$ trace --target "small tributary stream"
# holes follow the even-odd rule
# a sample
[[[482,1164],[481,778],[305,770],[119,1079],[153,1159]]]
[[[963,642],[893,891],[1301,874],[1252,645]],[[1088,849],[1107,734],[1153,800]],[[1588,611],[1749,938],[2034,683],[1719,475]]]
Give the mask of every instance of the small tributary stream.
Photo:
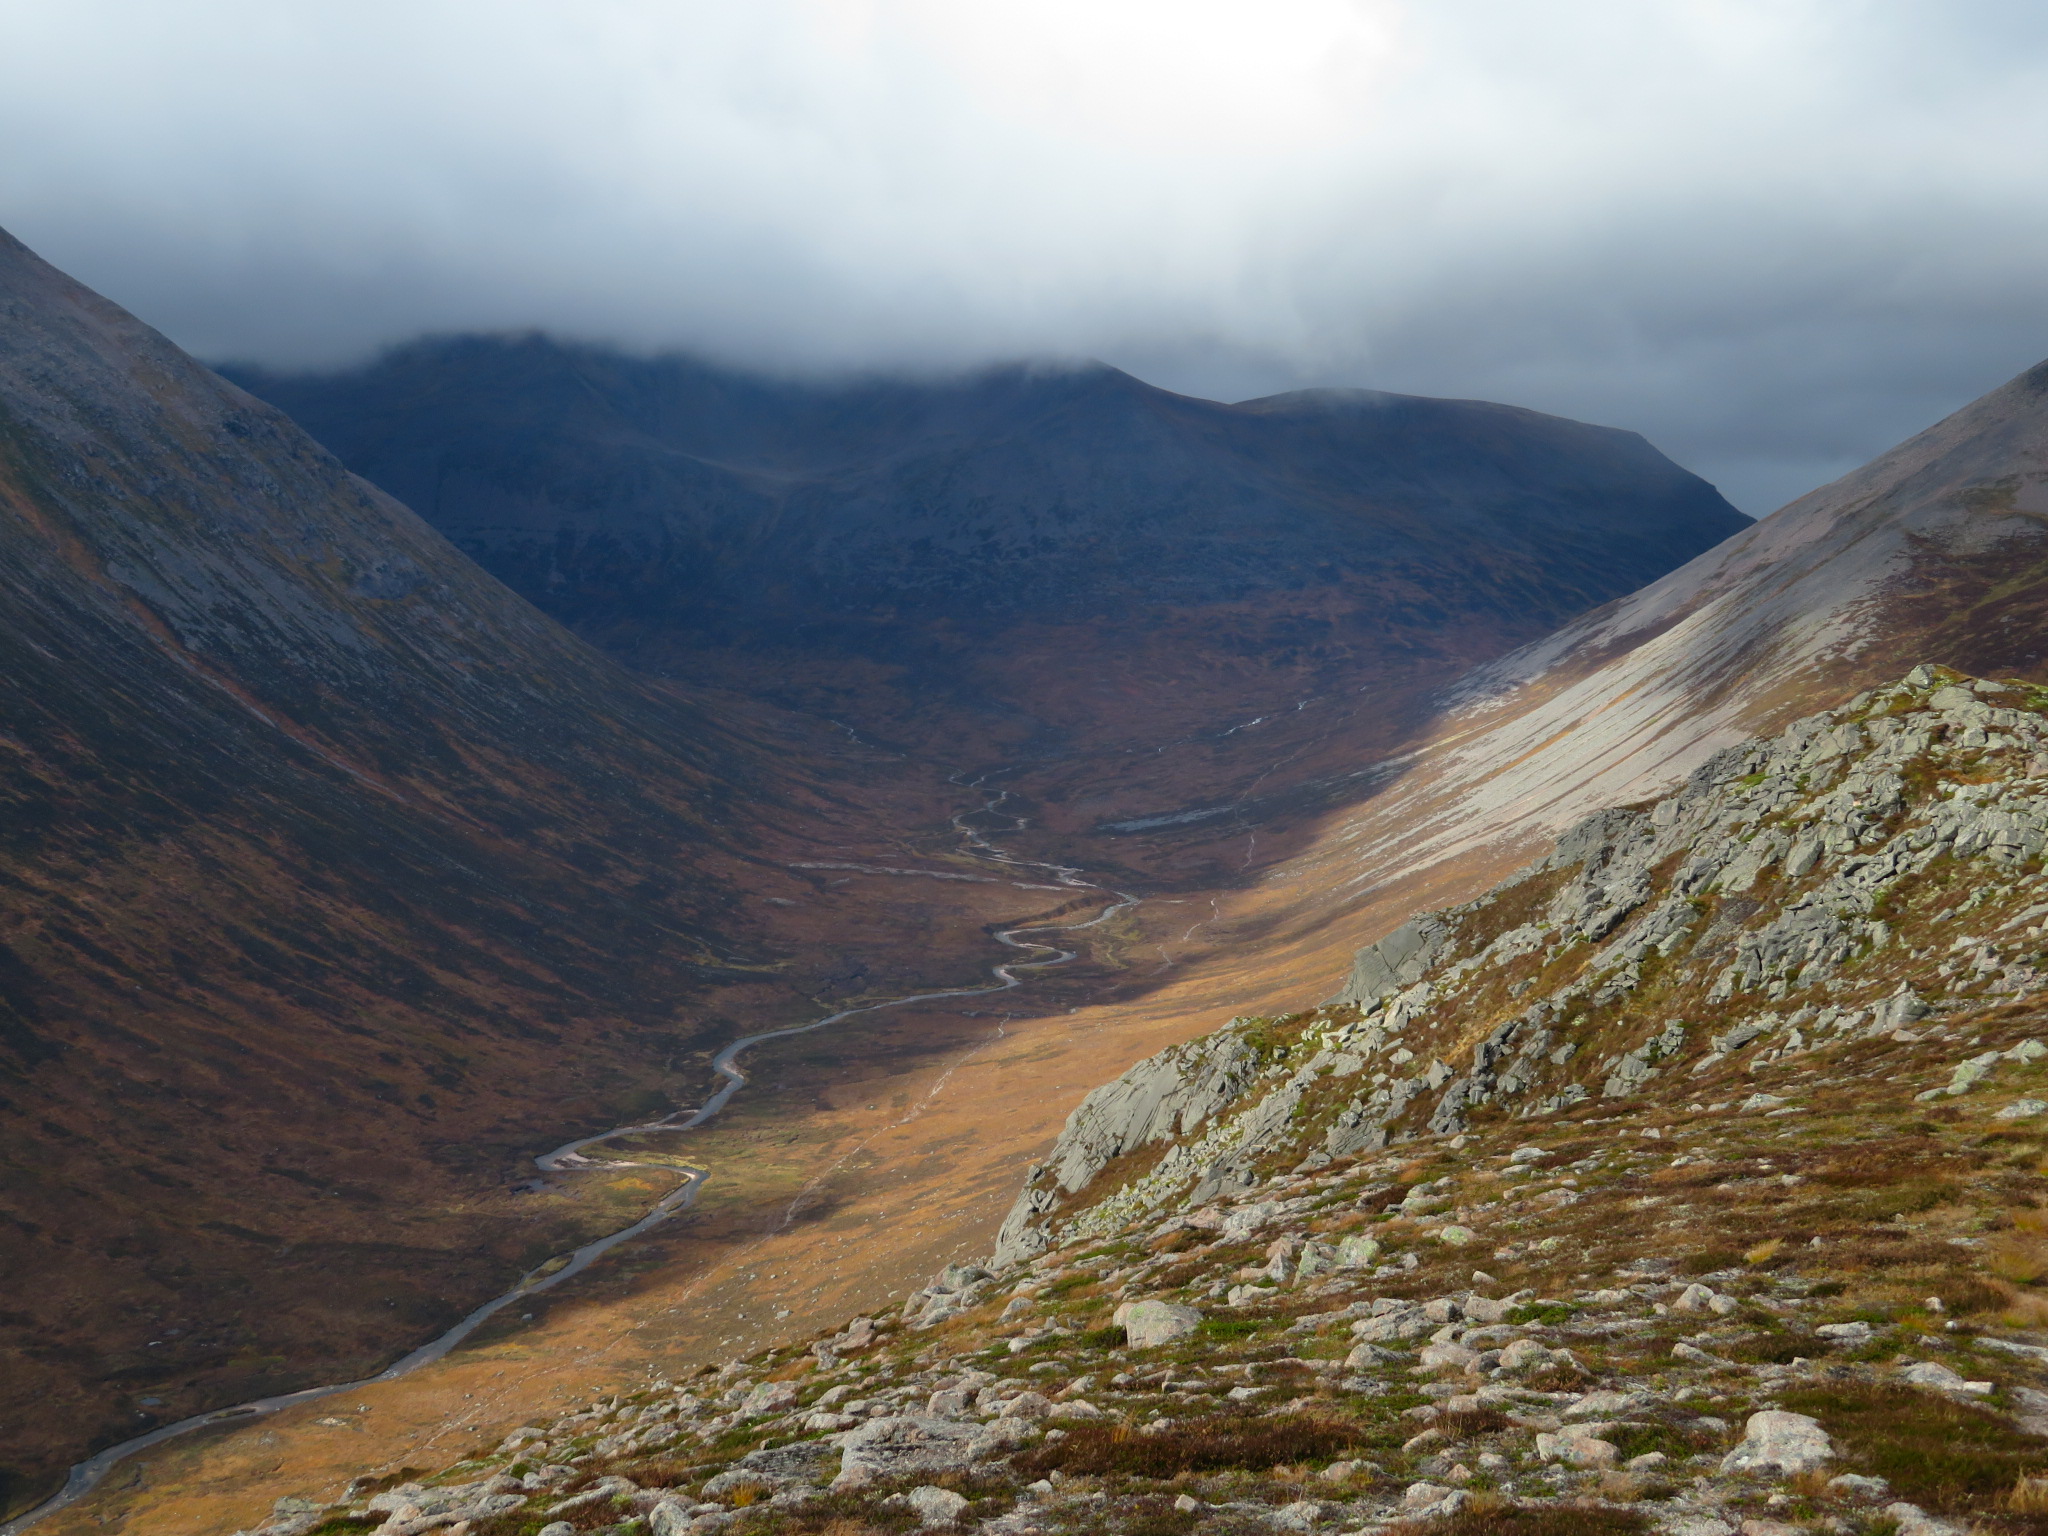
[[[717,1116],[747,1079],[737,1063],[746,1050],[765,1042],[824,1029],[853,1017],[920,1003],[998,993],[1024,985],[1025,973],[1055,968],[1073,961],[1080,951],[1033,939],[1028,935],[1072,933],[1100,926],[1140,903],[1140,898],[1093,884],[1072,867],[1012,858],[971,826],[962,812],[952,823],[975,855],[1015,871],[1040,870],[1058,887],[1099,892],[1112,900],[1093,918],[1066,924],[1026,924],[996,931],[996,940],[1014,950],[1043,952],[1041,959],[1006,958],[992,967],[990,983],[909,994],[840,1010],[810,1022],[742,1037],[723,1046],[711,1064],[722,1081],[703,1105],[647,1123],[623,1126],[569,1142],[534,1159],[544,1174],[632,1164],[586,1157],[586,1149],[620,1137],[692,1130]],[[45,1502],[0,1525],[0,1536],[13,1536],[84,1497],[120,1462],[142,1451],[202,1429],[249,1422],[300,1405],[395,1380],[446,1356],[498,1312],[557,1286],[590,1267],[599,1257],[689,1207],[708,1175],[704,1170],[686,1169],[682,1181],[635,1223],[552,1259],[526,1274],[509,1290],[476,1308],[453,1326],[370,1377],[266,1397],[182,1419],[107,1448],[72,1467],[62,1488]],[[1006,793],[998,793],[979,809],[999,814]],[[875,874],[915,874],[924,872],[877,869]]]

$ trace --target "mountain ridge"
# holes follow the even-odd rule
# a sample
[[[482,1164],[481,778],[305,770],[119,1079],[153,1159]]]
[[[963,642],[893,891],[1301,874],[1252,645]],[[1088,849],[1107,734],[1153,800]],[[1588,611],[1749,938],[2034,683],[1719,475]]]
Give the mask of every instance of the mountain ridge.
[[[820,712],[910,751],[937,745],[958,762],[1055,764],[1045,783],[1086,804],[1036,799],[1065,836],[1173,793],[1233,794],[1286,758],[1326,759],[1397,740],[1429,688],[1748,525],[1719,495],[1632,434],[1503,406],[1356,392],[1275,396],[1234,406],[1173,395],[1110,369],[1003,368],[954,380],[789,384],[677,358],[635,359],[531,336],[424,342],[342,375],[284,376],[231,368],[537,605],[645,671],[707,680]],[[1206,739],[1260,715],[1275,720],[1313,695],[1322,713],[1258,766]]]

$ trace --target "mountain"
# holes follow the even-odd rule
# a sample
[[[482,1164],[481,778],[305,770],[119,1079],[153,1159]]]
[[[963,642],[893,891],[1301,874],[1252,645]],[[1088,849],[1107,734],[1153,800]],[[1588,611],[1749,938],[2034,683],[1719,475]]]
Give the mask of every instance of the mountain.
[[[0,235],[0,797],[6,808],[0,910],[0,1370],[0,1508],[18,1504],[88,1449],[206,1406],[375,1368],[570,1239],[617,1218],[590,1202],[517,1194],[532,1149],[699,1091],[702,1055],[743,1019],[801,1017],[829,956],[798,962],[761,893],[802,886],[763,821],[857,835],[843,805],[805,776],[808,728],[759,709],[715,711],[634,677],[511,594],[390,497],[353,476],[281,414],[207,372],[146,327]]]
[[[2005,384],[1839,481],[1801,498],[1658,580],[1468,674],[1432,699],[1436,712],[1395,751],[1360,754],[1328,770],[1325,780],[1347,802],[1316,814],[1252,887],[1225,897],[1203,932],[1209,954],[1185,961],[1182,980],[1146,1003],[1146,1015],[1292,1011],[1327,997],[1358,947],[1378,940],[1423,909],[1465,901],[1522,864],[1591,812],[1663,793],[1723,747],[1848,698],[1926,661],[1978,674],[2048,680],[2048,364]],[[1249,826],[1286,811],[1252,796],[1238,811]],[[1187,800],[1154,807],[1158,823],[1208,808]],[[1115,1031],[1121,1016],[1107,1012],[1094,1025]]]
[[[1713,489],[1632,434],[1485,403],[1325,389],[1229,405],[1170,394],[1108,367],[1008,368],[938,381],[765,379],[682,357],[637,358],[535,336],[422,340],[353,371],[321,376],[228,370],[528,599],[640,670],[706,680],[829,714],[859,730],[978,766],[1060,754],[1043,813],[1068,832],[1179,795],[1224,796],[1280,770],[1285,782],[1352,751],[1389,747],[1417,722],[1426,690],[1668,570],[1749,525]],[[1249,750],[1223,733],[1265,716],[1265,737]],[[1093,753],[1107,765],[1093,776],[1075,766]]]
[[[489,1426],[501,1439],[460,1461],[299,1491],[279,1502],[253,1536],[465,1522],[479,1536],[545,1529],[712,1533],[968,1527],[1005,1536],[1084,1530],[1761,1535],[1809,1529],[2036,1536],[2048,1526],[2038,1473],[2048,1444],[2048,1220],[2037,1202],[2048,1077],[2040,1001],[2048,877],[2048,689],[1918,667],[1904,680],[1712,755],[1676,793],[1580,823],[1532,867],[1473,901],[1427,915],[1362,957],[1343,999],[1299,1015],[1244,1019],[1150,1059],[1086,1097],[1020,1197],[993,1260],[950,1266],[897,1308],[738,1358]]]

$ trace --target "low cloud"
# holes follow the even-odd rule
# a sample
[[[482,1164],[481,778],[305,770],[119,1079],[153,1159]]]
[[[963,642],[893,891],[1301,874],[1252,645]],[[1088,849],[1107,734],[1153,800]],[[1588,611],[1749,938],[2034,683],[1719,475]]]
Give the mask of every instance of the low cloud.
[[[641,348],[682,347],[772,369],[951,368],[1009,356],[1101,356],[1165,385],[1228,398],[1322,382],[1502,399],[1640,429],[1754,511],[1765,512],[2048,354],[2048,12],[1987,0],[1172,0],[318,0],[0,0],[0,223],[202,354],[291,365],[340,362],[424,330],[538,326]]]

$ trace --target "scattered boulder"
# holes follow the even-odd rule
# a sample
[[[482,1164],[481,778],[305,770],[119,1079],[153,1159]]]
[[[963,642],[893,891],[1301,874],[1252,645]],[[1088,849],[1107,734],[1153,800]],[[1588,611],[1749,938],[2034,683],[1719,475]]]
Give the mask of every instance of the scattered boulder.
[[[1811,1417],[1781,1410],[1761,1410],[1747,1420],[1744,1440],[1723,1458],[1722,1471],[1731,1473],[1773,1471],[1790,1474],[1816,1470],[1834,1457],[1833,1445],[1819,1422]]]
[[[845,1434],[842,1441],[840,1470],[831,1485],[836,1490],[859,1487],[878,1479],[961,1470],[973,1463],[989,1445],[980,1426],[919,1416],[891,1416],[873,1420]]]
[[[1465,1318],[1481,1324],[1503,1323],[1514,1307],[1509,1301],[1475,1295],[1466,1299],[1462,1304]]]
[[[751,1391],[741,1406],[740,1412],[749,1417],[764,1416],[784,1411],[794,1406],[799,1394],[798,1384],[793,1381],[774,1381],[760,1384]]]
[[[1383,1248],[1378,1239],[1358,1234],[1352,1234],[1341,1239],[1335,1248],[1335,1262],[1338,1267],[1350,1268],[1365,1267],[1376,1263]]]
[[[1951,1523],[1930,1515],[1916,1505],[1901,1501],[1886,1506],[1883,1513],[1895,1522],[1899,1536],[1963,1536],[1961,1528]]]
[[[1619,1450],[1614,1444],[1593,1434],[1588,1426],[1571,1426],[1559,1432],[1539,1432],[1536,1438],[1536,1451],[1539,1458],[1546,1461],[1564,1461],[1578,1466],[1604,1470],[1616,1466],[1619,1461]]]
[[[1501,1352],[1497,1368],[1511,1372],[1521,1372],[1539,1368],[1554,1363],[1562,1352],[1553,1350],[1532,1339],[1524,1338],[1510,1342]]]
[[[1638,1410],[1652,1400],[1643,1394],[1608,1390],[1601,1390],[1585,1394],[1564,1408],[1562,1415],[1566,1420],[1595,1417],[1610,1417]]]
[[[923,1527],[956,1526],[961,1515],[968,1509],[970,1501],[959,1493],[933,1485],[924,1485],[911,1490],[906,1497],[906,1502],[917,1514]]]
[[[1473,1365],[1480,1357],[1476,1352],[1456,1343],[1446,1342],[1427,1345],[1419,1353],[1417,1358],[1419,1368],[1427,1370],[1440,1370],[1445,1368],[1466,1369]]]
[[[1325,1507],[1321,1502],[1313,1500],[1300,1500],[1292,1502],[1272,1511],[1268,1516],[1268,1523],[1281,1530],[1306,1532],[1312,1530],[1325,1517]]]
[[[1152,1348],[1171,1343],[1194,1333],[1203,1321],[1203,1314],[1194,1307],[1149,1299],[1130,1304],[1127,1310],[1119,1307],[1128,1345],[1133,1348]]]
[[[1996,1389],[1994,1382],[1967,1380],[1949,1368],[1938,1363],[1922,1362],[1907,1366],[1901,1373],[1902,1379],[1915,1386],[1955,1396],[1982,1396],[1992,1394]]]
[[[1411,1306],[1355,1322],[1351,1330],[1354,1338],[1364,1342],[1379,1343],[1405,1342],[1420,1338],[1432,1332],[1439,1324],[1426,1315],[1422,1308]]]
[[[1698,1313],[1707,1311],[1716,1296],[1715,1291],[1703,1284],[1695,1283],[1688,1286],[1672,1304],[1672,1310],[1687,1313]]]

